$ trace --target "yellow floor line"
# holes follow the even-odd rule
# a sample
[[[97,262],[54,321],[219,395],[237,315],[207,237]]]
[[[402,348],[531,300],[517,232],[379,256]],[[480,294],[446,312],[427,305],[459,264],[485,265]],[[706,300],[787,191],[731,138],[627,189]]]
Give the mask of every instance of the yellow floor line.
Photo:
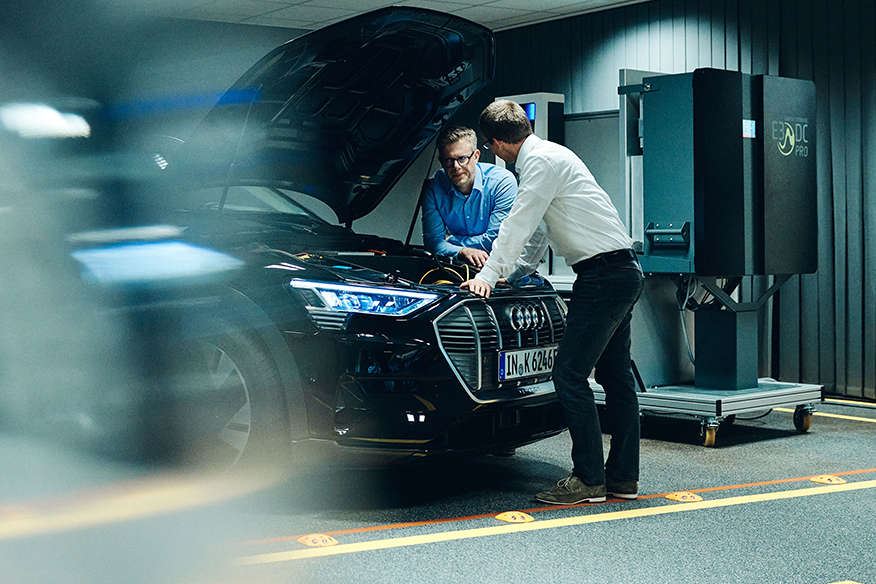
[[[515,524],[505,524],[495,526],[378,540],[328,547],[279,552],[242,557],[237,560],[237,565],[252,565],[288,561],[332,555],[353,553],[425,544],[523,532],[658,515],[753,503],[872,488],[876,487],[876,480],[866,481],[736,497],[636,509]]]
[[[874,403],[870,402],[837,399],[831,398],[827,398],[823,400],[826,403],[833,403],[864,407],[865,408],[870,408],[874,407]]]
[[[814,416],[827,417],[846,420],[868,422],[872,423],[876,423],[876,418],[869,418],[850,416],[835,414],[824,413],[820,412],[813,412],[812,415]],[[792,409],[782,408],[774,408],[775,411],[793,413],[796,411]]]

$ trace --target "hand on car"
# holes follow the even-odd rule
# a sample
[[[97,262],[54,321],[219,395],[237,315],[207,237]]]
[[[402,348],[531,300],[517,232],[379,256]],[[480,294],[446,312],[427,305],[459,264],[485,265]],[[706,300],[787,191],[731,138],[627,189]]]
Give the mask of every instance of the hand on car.
[[[481,269],[486,262],[490,255],[486,251],[474,248],[464,247],[457,253],[457,258],[462,261]]]
[[[467,290],[477,296],[484,298],[489,298],[492,288],[488,283],[480,279],[474,278],[464,282],[460,285],[460,289]]]

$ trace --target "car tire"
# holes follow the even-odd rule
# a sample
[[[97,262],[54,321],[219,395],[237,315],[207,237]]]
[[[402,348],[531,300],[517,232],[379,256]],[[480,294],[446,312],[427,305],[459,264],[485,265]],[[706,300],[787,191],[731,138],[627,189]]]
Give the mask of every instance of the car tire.
[[[255,333],[239,330],[229,326],[212,327],[214,331],[190,338],[167,357],[172,364],[163,407],[166,419],[164,442],[173,460],[187,466],[218,471],[248,469],[258,466],[281,466],[287,454],[288,442],[288,421],[280,376],[273,361]]]

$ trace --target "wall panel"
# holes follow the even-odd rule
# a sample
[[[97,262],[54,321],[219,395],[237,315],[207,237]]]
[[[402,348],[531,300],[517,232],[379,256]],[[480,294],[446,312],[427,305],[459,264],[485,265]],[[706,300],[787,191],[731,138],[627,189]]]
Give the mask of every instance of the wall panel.
[[[752,3],[745,0],[739,0],[737,17],[739,41],[739,51],[740,67],[739,71],[745,74],[750,74],[752,69],[753,56],[752,55],[752,41],[753,37],[752,22]]]
[[[838,2],[829,10],[827,31],[830,41],[827,54],[829,73],[829,139],[831,146],[831,164],[833,215],[833,224],[835,295],[834,315],[835,323],[834,331],[836,347],[836,383],[846,390],[847,362],[846,344],[847,318],[847,271],[846,256],[847,234],[846,174],[845,121],[845,71],[843,66],[845,49],[842,36],[843,16],[842,4]]]
[[[845,82],[844,86],[845,108],[845,122],[848,130],[844,137],[846,152],[846,214],[847,242],[845,254],[847,263],[847,282],[863,282],[863,239],[862,204],[863,200],[861,154],[861,93],[860,50],[861,44],[859,20],[861,0],[844,0],[845,10],[843,27]],[[848,285],[847,290],[848,321],[846,346],[847,362],[847,395],[862,396],[863,370],[862,366],[863,330],[860,326],[860,316],[863,312],[863,286]]]
[[[650,33],[651,19],[651,12],[648,4],[639,4],[635,6],[638,19],[637,42],[637,46],[640,68],[648,69],[651,65],[652,53],[652,49],[656,47],[658,51],[655,56],[659,57],[659,34],[652,37]]]
[[[876,28],[876,2],[862,2],[861,9],[861,94],[862,113],[861,122],[863,170],[862,174],[863,194],[862,198],[864,239],[863,246],[864,277],[863,284],[864,303],[862,323],[864,342],[863,340],[864,397],[876,400],[876,326],[872,323],[876,323],[876,171],[871,164],[867,164],[876,150],[876,37],[873,33]]]
[[[725,5],[725,48],[726,70],[740,71],[740,49],[739,12],[738,0],[726,0]]]
[[[768,66],[765,73],[771,75],[779,75],[780,62],[781,18],[781,2],[774,0],[766,3],[767,11]]]
[[[876,13],[873,0],[655,0],[647,3],[575,17],[561,24],[547,23],[498,33],[499,61],[496,94],[508,94],[547,91],[565,93],[567,115],[617,109],[617,69],[624,68],[680,73],[703,67],[718,67],[750,74],[771,74],[815,80],[817,88],[819,271],[793,279],[778,294],[775,311],[765,319],[768,338],[764,341],[768,374],[791,380],[823,383],[829,391],[876,400],[876,172],[867,163],[876,158]]]
[[[720,69],[728,69],[727,65],[727,61],[725,31],[726,24],[724,0],[711,0],[711,11],[707,23],[711,28],[711,45],[712,61],[711,66]]]
[[[649,19],[648,35],[650,40],[649,47],[649,61],[648,70],[661,70],[661,65],[664,53],[671,53],[671,37],[663,31],[662,24],[662,10],[661,3],[647,3],[639,6],[648,9]],[[670,41],[667,49],[666,38]]]

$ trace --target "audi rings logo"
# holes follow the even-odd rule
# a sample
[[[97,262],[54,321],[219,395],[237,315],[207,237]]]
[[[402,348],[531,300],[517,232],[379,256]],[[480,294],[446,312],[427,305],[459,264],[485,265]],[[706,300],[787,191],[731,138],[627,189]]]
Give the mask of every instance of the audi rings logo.
[[[539,305],[529,304],[515,304],[510,307],[509,314],[509,320],[512,328],[516,331],[527,331],[536,330],[540,328],[545,324],[547,316],[543,307]]]

